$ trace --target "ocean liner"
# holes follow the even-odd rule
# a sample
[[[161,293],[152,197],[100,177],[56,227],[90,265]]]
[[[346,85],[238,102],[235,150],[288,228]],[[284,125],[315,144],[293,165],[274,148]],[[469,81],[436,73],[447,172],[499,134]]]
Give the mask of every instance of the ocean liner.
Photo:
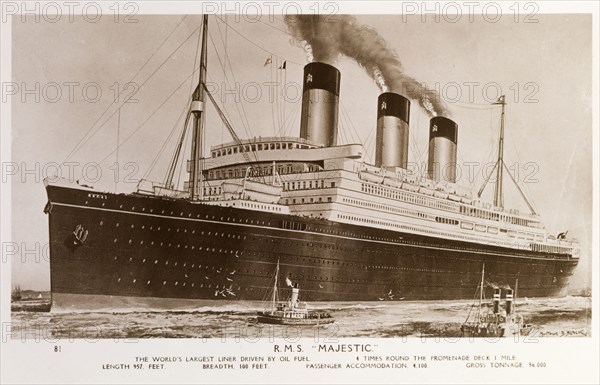
[[[211,147],[209,157],[202,154],[206,104],[212,103],[222,119],[223,114],[207,86],[207,16],[203,17],[198,87],[194,91],[188,115],[192,144],[187,169],[190,179],[179,190],[172,181],[183,140],[179,144],[164,184],[141,181],[136,192],[121,194],[100,191],[72,180],[45,181],[48,199],[45,209],[49,219],[51,286],[53,306],[135,306],[182,307],[217,301],[261,301],[270,289],[271,274],[280,260],[280,275],[300,284],[306,301],[350,301],[471,299],[484,263],[490,294],[494,285],[505,286],[520,280],[520,297],[561,296],[579,260],[579,245],[564,233],[554,236],[547,231],[532,208],[530,214],[504,207],[502,185],[505,174],[512,177],[503,160],[504,98],[496,102],[502,110],[493,204],[480,201],[481,191],[473,194],[456,183],[458,124],[445,116],[433,116],[430,121],[427,171],[422,175],[407,170],[411,100],[397,92],[382,92],[378,99],[375,162],[369,165],[364,159],[361,144],[338,145],[338,115],[341,74],[334,66],[315,60],[304,67],[299,137],[264,137],[240,139],[227,120],[223,120],[234,141]]]

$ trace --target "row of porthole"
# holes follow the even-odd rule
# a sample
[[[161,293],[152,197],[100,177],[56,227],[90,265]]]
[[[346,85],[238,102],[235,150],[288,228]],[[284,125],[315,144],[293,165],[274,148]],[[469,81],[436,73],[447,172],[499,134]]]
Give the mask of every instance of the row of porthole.
[[[223,285],[215,285],[209,284],[205,286],[202,282],[199,286],[199,288],[222,289],[226,289],[231,286]],[[247,291],[267,291],[263,288],[245,287],[244,290]],[[175,286],[179,286],[179,281],[176,281],[172,284]],[[162,286],[166,286],[168,283],[168,281],[163,281]],[[150,285],[152,281],[148,280],[145,285]],[[187,285],[187,282],[183,282],[181,286],[184,287]],[[192,282],[190,286],[195,288],[195,282]],[[138,279],[133,279],[131,283],[136,283]],[[119,283],[123,280],[118,277],[117,282]],[[238,285],[237,291],[242,290],[242,288]]]
[[[225,237],[227,234],[227,238],[231,238],[235,239],[237,238],[238,240],[242,239],[242,236],[229,233],[225,234],[226,233],[222,232],[220,234],[221,237]],[[213,235],[212,231],[207,232],[208,237],[209,236]],[[214,232],[215,237],[219,236],[219,232]],[[200,235],[204,235],[206,231],[202,231],[201,230]],[[180,228],[176,228],[176,232],[180,232]],[[196,233],[196,230],[192,230],[191,233],[194,234]],[[102,226],[104,221],[100,221],[100,226]],[[144,224],[140,227],[145,230],[145,228]],[[119,227],[119,223],[117,222],[115,227]],[[150,226],[149,230],[153,230],[153,226]],[[160,225],[157,229],[159,232],[161,229]],[[186,229],[184,229],[184,233],[186,233],[189,231]],[[167,231],[170,232],[172,228],[168,228]],[[243,236],[244,241],[246,238],[247,240],[247,236]],[[131,228],[134,228],[134,225],[132,223]]]
[[[128,244],[132,245],[134,240],[130,238],[128,241]],[[113,239],[113,243],[117,243],[118,242],[118,238],[116,237]],[[144,244],[144,240],[140,240],[139,242],[140,246]],[[153,246],[155,245],[155,241],[150,241],[150,245]],[[161,247],[165,245],[165,243],[164,242],[160,242],[159,246]],[[200,251],[204,250],[202,246],[198,247],[199,252]],[[167,247],[172,247],[173,245],[172,243],[168,243]],[[191,248],[193,251],[196,247],[197,246],[193,245],[192,244]],[[187,243],[182,246],[186,249],[188,248],[188,247]],[[176,248],[181,248],[181,244],[177,244]],[[205,249],[206,251],[210,251],[210,247],[206,247]],[[216,248],[212,248],[213,253],[215,249]],[[219,236],[216,233],[215,236]],[[244,239],[246,238],[244,235]],[[221,248],[220,251],[218,252],[221,252]],[[233,253],[233,251],[230,252]]]
[[[217,285],[209,284],[205,286],[208,288],[221,289],[225,289],[229,286],[225,285]],[[179,281],[176,281],[172,284],[175,286],[179,286]],[[162,286],[166,286],[168,282],[169,281],[163,281]],[[146,281],[146,285],[150,285],[151,284],[151,280]],[[185,287],[187,284],[187,282],[182,282],[182,287]],[[195,288],[195,282],[192,282],[190,286]],[[204,288],[204,282],[199,285],[200,288]],[[123,279],[119,278],[118,277],[117,281],[119,284],[122,280]],[[130,282],[135,283],[136,283],[138,279],[134,279]],[[241,287],[238,286],[237,290],[241,290]]]
[[[203,267],[207,270],[210,268],[212,270],[216,270],[219,274],[223,268],[221,267],[217,269],[213,266],[206,265]],[[158,264],[160,260],[156,259],[155,258],[154,263],[154,264]],[[165,266],[169,265],[169,260],[165,260]],[[182,266],[182,267],[186,267],[188,262],[184,262]],[[118,260],[118,256],[114,256],[113,260],[117,261]],[[129,262],[133,262],[133,257],[129,257]],[[146,258],[142,258],[142,263],[146,263]],[[173,266],[177,266],[179,262],[175,261],[173,265]],[[201,269],[203,266],[200,264],[198,264],[198,269]],[[195,268],[196,265],[192,263],[191,268]],[[230,269],[224,269],[227,273]],[[233,250],[230,252],[233,253]]]
[[[257,220],[256,223],[258,225],[265,225],[270,226],[270,222],[260,221]],[[226,221],[231,221],[236,222],[236,217],[227,217]],[[209,219],[216,220],[216,217],[214,216],[205,215],[205,219]],[[245,219],[245,223],[255,224],[253,219]],[[184,217],[184,213],[182,210],[179,215],[180,217]],[[239,223],[243,223],[243,218],[238,218]],[[187,217],[190,218],[192,217],[192,213],[188,213]],[[221,216],[220,219],[221,221],[225,221],[225,217]],[[135,206],[131,206],[131,211],[135,211]],[[174,211],[170,211],[169,215],[174,215],[175,213]],[[118,206],[120,209],[124,209],[122,204]],[[199,219],[201,215],[197,213],[196,218]],[[141,210],[144,213],[146,210],[143,206]],[[150,209],[149,212],[152,213],[154,212],[154,209]],[[161,214],[165,214],[165,210],[161,210]],[[88,204],[88,201],[85,201],[86,205]],[[104,206],[104,203],[101,205]]]

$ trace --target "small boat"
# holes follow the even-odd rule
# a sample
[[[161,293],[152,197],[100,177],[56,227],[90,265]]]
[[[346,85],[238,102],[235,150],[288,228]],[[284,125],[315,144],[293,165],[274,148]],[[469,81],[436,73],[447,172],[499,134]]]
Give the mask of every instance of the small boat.
[[[309,309],[306,302],[301,302],[299,298],[299,285],[290,281],[287,277],[286,282],[291,288],[291,297],[286,301],[279,301],[278,279],[279,271],[279,261],[278,261],[275,273],[273,289],[270,304],[270,309],[258,313],[256,319],[257,323],[285,325],[295,325],[299,326],[308,325],[321,325],[334,323],[335,319],[328,313]]]
[[[513,297],[513,290],[509,288],[506,293],[506,303],[504,311],[500,310],[501,288],[494,288],[493,305],[492,310],[484,309],[483,301],[485,264],[483,265],[482,272],[481,283],[478,289],[479,297],[479,302],[473,304],[465,321],[460,328],[462,337],[504,337],[527,336],[532,330],[534,325],[525,323],[522,316],[517,313],[515,301],[516,299],[516,291],[518,284],[518,279],[515,285],[515,291]]]
[[[18,301],[22,300],[22,289],[21,291],[20,285],[18,285],[14,287],[11,293],[11,301]]]

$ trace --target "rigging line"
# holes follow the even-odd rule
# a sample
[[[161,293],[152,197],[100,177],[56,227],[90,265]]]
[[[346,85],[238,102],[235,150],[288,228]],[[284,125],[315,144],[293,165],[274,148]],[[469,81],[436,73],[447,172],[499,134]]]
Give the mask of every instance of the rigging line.
[[[481,111],[490,110],[494,108],[492,107],[471,107],[458,105],[454,105],[454,107],[465,109],[476,110]]]
[[[184,161],[180,162],[179,163],[179,169],[177,172],[177,180],[175,186],[174,184],[174,188],[176,191],[179,185],[180,187],[180,183],[181,177]],[[193,139],[191,139],[193,135],[185,135],[184,144],[183,142],[183,147],[187,148],[189,142]],[[188,116],[190,115],[189,113]]]
[[[287,60],[282,61],[281,69],[281,73],[282,83],[278,93],[281,100],[282,106],[282,122],[285,122],[286,118],[286,109],[287,101],[285,93],[287,82]]]
[[[522,185],[529,199],[524,197],[526,201],[532,201],[532,205],[527,202],[530,207],[537,206],[537,204],[534,199],[534,195],[529,188],[526,179],[534,174],[530,174],[526,176],[523,172],[523,181]],[[525,170],[526,163],[523,162],[517,147],[514,141],[510,141],[512,147],[517,157],[518,163],[516,168],[517,170],[521,169]],[[516,182],[514,177],[511,177],[517,186],[518,189],[521,190],[520,185]],[[520,179],[521,173],[516,171],[517,179]],[[508,170],[508,167],[505,162],[506,169]],[[507,126],[507,122],[505,122],[505,127]],[[508,171],[509,174],[512,172]],[[532,164],[528,162],[527,164]],[[534,168],[534,172],[536,171]]]
[[[234,103],[240,117],[243,126],[247,136],[250,137],[252,136],[249,122],[244,108],[244,104],[241,99],[240,95],[237,96],[240,97],[240,102]],[[227,75],[225,66],[224,66],[220,56],[213,38],[209,32],[209,37],[213,46],[215,50],[215,54],[222,68],[224,77],[228,87],[232,87],[231,86],[228,75]],[[232,68],[231,71],[232,77],[234,84],[238,84],[234,74]],[[239,109],[241,104],[241,110]]]
[[[155,75],[174,54],[194,35],[196,31],[200,30],[200,26],[199,26],[168,56],[153,72],[152,72],[148,78],[138,86],[136,92],[132,96],[138,93],[145,84]],[[65,160],[69,159],[74,153],[80,150],[82,146],[86,144],[91,138],[95,136],[104,125],[115,115],[116,111],[98,127],[95,130],[87,139],[83,140],[81,144],[76,148],[72,152]],[[126,103],[127,102],[122,102],[121,107]]]
[[[131,78],[128,83],[131,83],[149,62],[158,52],[179,26],[184,20],[187,16],[187,15],[182,18],[165,39],[161,43],[158,47]],[[112,106],[115,102],[115,100],[107,106],[107,107],[104,111],[90,127],[84,135],[67,156],[63,161],[63,163],[67,161],[73,154],[81,143],[87,136],[91,132],[94,127],[104,116]],[[115,99],[118,100],[123,92],[124,92],[126,87],[125,87],[120,91]]]
[[[277,126],[275,119],[276,110],[275,105],[275,99],[272,94],[271,97],[270,103],[271,107],[271,116],[273,127],[273,132],[276,132]],[[273,83],[273,67],[272,60],[271,58],[271,63],[269,63],[270,71],[270,81],[272,85]]]
[[[490,108],[490,106],[492,102],[488,103],[484,103],[468,102],[464,102],[460,100],[455,100],[457,101],[447,102],[453,105],[461,104],[469,106],[476,106],[486,107],[488,108],[483,108],[481,109],[485,109]]]
[[[284,120],[282,117],[282,99],[279,90],[282,83],[281,63],[283,63],[278,59],[276,59],[275,71],[276,71],[275,97],[277,107],[277,119],[278,125],[276,133],[276,136],[281,136],[282,127]]]
[[[283,86],[281,90],[281,94],[283,101],[283,115],[284,125],[286,118],[287,100],[286,89],[287,91],[286,85],[287,87],[287,61],[284,61],[284,62],[282,70],[284,78]]]
[[[189,110],[189,104],[191,101],[191,96],[179,116],[179,117],[170,132],[170,133],[162,145],[154,159],[152,161],[147,171],[142,177],[142,179],[146,179],[154,168],[167,145],[170,140],[175,132],[185,112]]]
[[[280,28],[268,23],[263,22],[262,20],[258,19],[258,22],[265,25],[270,27],[274,29],[284,33],[285,34],[289,36],[292,36],[290,32]]]
[[[175,148],[175,151],[172,158],[163,184],[167,188],[171,188],[173,177],[175,173],[181,152],[181,149],[183,146],[186,138],[187,130],[191,115],[191,102],[192,98],[191,95],[186,104],[187,108],[188,109],[184,109],[180,115],[177,120],[176,125],[178,125],[183,115],[187,111],[186,117],[183,128],[182,132]]]
[[[344,124],[343,119],[339,121],[339,124],[341,129],[338,129],[339,137],[339,138],[343,144],[347,144],[344,131]]]
[[[298,115],[298,111],[300,106],[300,103],[295,103],[290,114],[284,123],[284,129],[282,135],[283,136],[288,136],[288,129],[290,133],[296,116]]]
[[[235,130],[227,118],[224,112],[222,111],[211,92],[208,89],[204,83],[204,88],[209,98],[216,110],[218,114],[228,130],[233,139],[236,144],[240,144],[241,141]],[[249,158],[248,152],[244,151],[242,153],[244,157],[248,161],[250,161],[250,156]],[[258,157],[255,151],[250,151],[254,157],[256,161],[258,161]]]
[[[294,128],[295,128],[294,123],[300,121],[301,111],[301,104],[297,103],[295,107],[293,115],[289,120],[288,126],[288,130],[286,131],[287,135],[292,135]],[[299,126],[298,124],[298,128],[299,130]]]
[[[365,155],[363,159],[369,162],[374,163],[374,159],[372,158],[372,154],[369,150],[369,148],[372,148],[372,142],[374,137],[373,133],[376,131],[376,127],[375,129],[370,130],[368,135],[363,146],[363,148]]]
[[[190,117],[191,108],[190,104],[192,99],[194,81],[192,76],[190,79],[189,97],[186,102],[183,109],[171,131],[167,139],[163,144],[160,149],[143,178],[145,179],[153,169],[157,163],[160,156],[166,147],[167,142],[170,140],[174,133],[186,110],[187,114],[181,136],[177,146],[166,176],[164,183],[166,188],[170,179],[172,184],[172,176],[175,171],[176,163],[179,157],[177,154],[184,142],[187,129]],[[195,73],[197,66],[198,55],[201,38],[201,33],[199,33],[192,71],[192,73]]]
[[[120,137],[120,133],[121,113],[121,108],[118,109],[117,131],[117,145],[116,150],[117,148],[116,155],[116,166],[117,170],[120,170],[119,161],[119,152],[118,150]],[[117,193],[117,191],[118,181],[119,177],[115,178],[115,193]]]
[[[282,77],[280,73],[280,67],[279,63],[282,63],[279,59],[276,59],[276,64],[275,68],[276,72],[276,90],[275,90],[277,105],[278,130],[278,132],[280,132],[282,124],[282,118],[281,113],[282,113],[280,92],[278,92],[278,88],[281,84],[281,79]]]
[[[346,109],[344,104],[340,101],[340,105],[342,106],[342,109],[346,115],[350,125],[356,135],[357,139],[358,139],[356,143],[360,143],[360,144],[364,145],[364,141],[363,141],[361,136],[353,123],[352,119],[351,119],[347,109]]]
[[[503,159],[501,160],[502,164],[500,167],[503,165],[511,179],[517,188],[525,202],[529,208],[532,214],[536,214],[536,212],[532,205],[529,201],[523,190],[522,190],[510,171]]]
[[[415,135],[413,131],[409,129],[409,147],[412,147],[411,151],[415,154],[415,165],[420,173],[421,169],[420,165],[423,162],[425,162],[424,155],[427,151],[422,151],[418,144],[418,135]],[[421,121],[421,113],[419,110],[417,113],[417,130],[420,131],[419,129],[422,124]],[[422,131],[429,132],[429,128],[425,122],[426,128]]]
[[[340,130],[340,133],[343,133],[346,143],[344,144],[351,144],[355,140],[353,135],[351,129],[347,112],[345,110],[341,102],[340,103],[341,107],[342,105],[341,112],[339,122],[340,122],[342,130]]]
[[[154,111],[143,121],[141,125],[136,128],[119,146],[119,148],[122,146],[142,128],[166,103],[166,102],[170,100],[173,95],[194,75],[196,71],[191,74],[182,82],[174,90]],[[103,162],[116,151],[112,151],[112,152],[102,159],[99,163]]]
[[[343,131],[346,126],[348,125],[347,121],[347,117],[343,108],[341,108],[341,113],[339,114],[339,118],[338,120],[340,124],[342,129],[341,131]],[[347,140],[349,135],[351,136],[351,133],[349,132],[345,134]],[[353,136],[350,140],[354,140]],[[341,101],[339,104],[341,105]]]
[[[224,52],[224,58],[225,66],[227,69],[228,60],[227,62],[228,56],[227,47],[228,49],[227,34],[228,28],[227,21],[225,24],[225,37],[224,41],[222,36],[221,34],[221,39],[223,40]],[[226,22],[228,18],[228,16],[226,13],[224,16]],[[218,25],[218,23],[216,23],[219,30],[220,35],[221,33],[220,28]]]
[[[270,51],[256,43],[251,40],[244,35],[228,23],[227,23],[229,26],[231,30],[250,43],[265,52],[276,57],[281,59],[285,59],[285,58]],[[287,61],[302,67],[303,65],[294,61],[290,60]],[[216,15],[214,16],[219,19],[223,22],[225,22],[223,19]]]
[[[200,51],[201,40],[202,36],[202,32],[199,31],[198,38],[196,46],[196,50],[194,55],[194,59],[192,71],[195,72],[197,67],[198,67],[197,63],[199,58],[198,52]],[[189,94],[192,95],[194,91],[194,82],[193,77],[190,82],[190,87]]]
[[[186,142],[186,138],[188,126],[191,116],[191,99],[193,98],[194,82],[193,76],[190,79],[189,97],[186,103],[188,106],[186,118],[180,137],[178,141],[166,174],[163,185],[167,188],[177,189],[173,185],[173,178],[177,169],[177,166],[182,148]],[[200,48],[202,33],[199,31],[193,63],[192,72],[193,74],[197,68],[198,54]],[[176,123],[177,125],[183,115],[180,115]],[[177,183],[179,182],[179,176],[178,174]]]

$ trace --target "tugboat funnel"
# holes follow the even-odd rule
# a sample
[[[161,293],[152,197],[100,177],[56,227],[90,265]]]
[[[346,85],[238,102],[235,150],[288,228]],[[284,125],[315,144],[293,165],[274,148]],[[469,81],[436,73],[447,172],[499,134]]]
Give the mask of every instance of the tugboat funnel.
[[[291,305],[293,306],[298,302],[299,292],[299,287],[297,283],[294,283],[294,287],[292,289],[291,301]]]
[[[511,314],[512,314],[513,296],[513,290],[511,289],[507,289],[506,300],[506,314],[507,316]]]
[[[501,289],[497,288],[494,289],[493,302],[493,312],[494,314],[498,314],[499,313],[499,309],[501,294]]]

